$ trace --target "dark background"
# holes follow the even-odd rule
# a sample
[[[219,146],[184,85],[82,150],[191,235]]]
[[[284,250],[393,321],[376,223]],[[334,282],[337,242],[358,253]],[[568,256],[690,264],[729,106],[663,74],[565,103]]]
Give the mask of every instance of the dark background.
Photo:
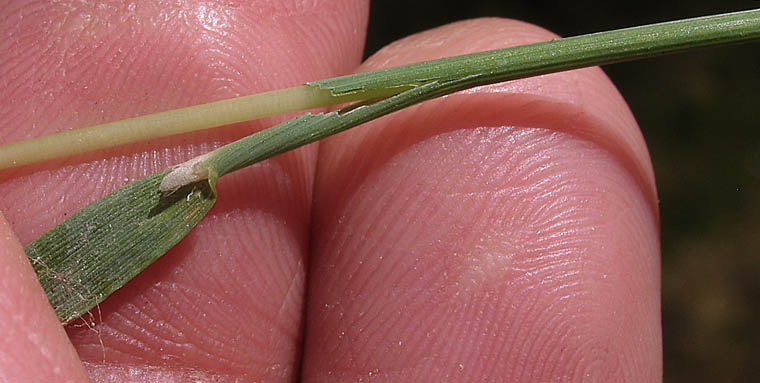
[[[760,334],[758,330],[760,315],[760,176],[760,96],[760,43],[707,49],[698,52],[603,67],[627,100],[642,129],[652,156],[659,190],[662,228],[662,294],[665,382],[757,381],[760,376]],[[559,3],[545,1],[519,2],[472,0],[444,6],[440,1],[376,1],[372,2],[366,54],[370,54],[389,42],[413,33],[461,19],[489,16],[513,18],[537,24],[564,36],[569,36],[643,24],[760,7],[760,1],[722,1],[658,2],[636,1],[603,2],[579,1]]]

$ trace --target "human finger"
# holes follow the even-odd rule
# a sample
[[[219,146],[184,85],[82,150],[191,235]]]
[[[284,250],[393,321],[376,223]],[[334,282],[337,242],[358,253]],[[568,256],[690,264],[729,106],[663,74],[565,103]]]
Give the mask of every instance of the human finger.
[[[606,381],[651,381],[661,375],[658,215],[654,179],[646,147],[633,117],[615,88],[597,67],[479,88],[421,104],[330,139],[321,146],[316,183],[303,376],[312,381],[344,381],[366,378],[395,381],[531,381],[600,379]],[[482,19],[452,24],[403,39],[378,52],[362,66],[364,70],[550,39],[557,37],[535,26],[510,20]]]
[[[4,142],[293,85],[349,72],[361,59],[368,2],[347,0],[312,2],[291,1],[227,2],[201,1],[150,3],[12,2],[5,4],[2,34],[15,36],[0,43],[3,88],[0,92],[0,136]],[[300,353],[306,256],[308,248],[311,196],[316,146],[310,146],[225,177],[218,185],[219,201],[203,222],[178,246],[93,311],[94,321],[80,322],[68,328],[71,339],[94,378],[167,379],[292,379],[297,373]],[[135,179],[180,162],[281,120],[268,120],[130,145],[52,163],[10,170],[0,174],[1,208],[22,243],[27,243],[90,202]]]

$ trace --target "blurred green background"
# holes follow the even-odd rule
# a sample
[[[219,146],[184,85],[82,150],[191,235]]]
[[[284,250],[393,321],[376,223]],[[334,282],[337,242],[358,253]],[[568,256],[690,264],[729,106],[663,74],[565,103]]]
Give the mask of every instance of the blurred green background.
[[[753,43],[603,67],[631,107],[642,129],[652,155],[659,191],[662,228],[662,294],[665,382],[756,381],[760,380],[760,364],[755,353],[760,347],[760,333],[757,329],[760,317],[760,157],[760,43]],[[693,1],[684,3],[661,1],[577,1],[559,4],[547,1],[517,2],[473,0],[444,5],[439,1],[416,0],[400,2],[376,1],[372,2],[366,55],[370,54],[389,42],[413,33],[461,19],[488,16],[515,18],[542,26],[564,36],[569,36],[643,24],[760,7],[760,1]]]

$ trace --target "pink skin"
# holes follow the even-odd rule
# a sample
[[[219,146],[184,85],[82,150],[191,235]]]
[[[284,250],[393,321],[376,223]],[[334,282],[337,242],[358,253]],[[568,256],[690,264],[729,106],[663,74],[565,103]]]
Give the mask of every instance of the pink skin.
[[[0,380],[41,381],[116,380],[278,380],[353,381],[363,378],[393,381],[542,381],[551,380],[654,381],[661,378],[658,219],[653,175],[644,142],[622,98],[599,69],[588,69],[481,88],[421,105],[223,178],[219,185],[220,203],[187,239],[94,311],[94,329],[79,323],[61,331],[20,247],[88,203],[133,180],[283,119],[274,119],[118,148],[42,165],[0,172],[0,209],[9,223],[0,220],[1,332],[6,335],[0,343]],[[306,6],[277,1],[251,6],[209,3],[144,8],[77,6],[7,5],[0,12],[0,31],[17,37],[0,41],[0,78],[0,143],[126,117],[297,84],[354,70],[359,63],[368,3],[344,0]],[[482,19],[445,26],[394,43],[357,69],[362,70],[553,38],[548,31],[510,20]]]
[[[656,195],[646,149],[634,120],[619,94],[599,69],[586,69],[482,88],[423,104],[322,143],[315,194],[304,373],[324,381],[376,376],[392,381],[578,381],[591,377],[603,381],[654,381],[660,378],[659,273]],[[457,23],[419,34],[393,44],[362,65],[362,70],[555,38],[544,30],[514,21],[488,19]]]

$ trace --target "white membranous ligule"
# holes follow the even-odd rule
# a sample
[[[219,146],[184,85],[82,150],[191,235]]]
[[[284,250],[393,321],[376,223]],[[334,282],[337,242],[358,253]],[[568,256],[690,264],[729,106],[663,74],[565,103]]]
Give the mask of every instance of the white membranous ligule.
[[[172,169],[162,180],[159,186],[159,191],[166,194],[171,194],[180,188],[186,185],[203,180],[208,179],[209,175],[209,169],[204,163],[210,156],[211,153],[207,153],[175,166]]]

